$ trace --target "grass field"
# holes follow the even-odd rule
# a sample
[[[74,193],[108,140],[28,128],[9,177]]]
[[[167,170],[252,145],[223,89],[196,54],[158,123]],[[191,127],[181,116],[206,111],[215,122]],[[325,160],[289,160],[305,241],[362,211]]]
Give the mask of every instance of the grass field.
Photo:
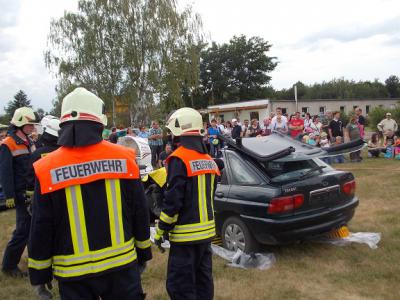
[[[355,174],[357,182],[357,194],[360,199],[360,205],[349,227],[352,232],[382,232],[382,239],[377,250],[372,250],[366,245],[355,244],[345,247],[338,247],[324,244],[306,243],[280,247],[271,247],[267,249],[276,255],[277,261],[271,269],[264,271],[234,269],[226,266],[226,262],[216,257],[214,259],[215,299],[385,299],[400,299],[400,217],[400,161],[377,159],[366,159],[361,164],[343,164],[335,167],[350,170]],[[154,247],[153,252],[154,258],[150,263],[143,277],[143,285],[149,299],[168,299],[165,288],[167,253],[161,255]],[[35,299],[27,279],[9,279],[0,274],[0,299]],[[0,212],[1,235],[0,240],[0,252],[3,251],[14,225],[14,211]],[[26,255],[21,263],[21,268],[26,268]]]

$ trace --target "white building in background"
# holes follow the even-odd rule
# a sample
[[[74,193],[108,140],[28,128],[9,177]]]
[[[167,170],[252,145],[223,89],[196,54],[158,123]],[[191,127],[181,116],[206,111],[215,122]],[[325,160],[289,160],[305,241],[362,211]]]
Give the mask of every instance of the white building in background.
[[[208,106],[207,110],[209,117],[210,122],[214,118],[218,117],[226,121],[234,119],[232,118],[237,118],[241,121],[248,119],[248,120],[255,119],[259,120],[264,118],[269,112],[270,100],[265,99],[261,100],[256,100],[248,101],[217,105]]]
[[[203,111],[208,113],[210,120],[218,117],[224,120],[230,120],[234,118],[238,118],[242,121],[248,119],[248,120],[255,119],[261,120],[279,107],[282,109],[283,113],[289,115],[299,110],[303,115],[308,112],[312,115],[317,115],[324,114],[327,110],[334,111],[340,111],[347,114],[355,110],[354,108],[359,107],[363,110],[363,114],[366,115],[374,108],[379,107],[391,109],[400,104],[400,98],[384,98],[382,99],[312,99],[298,100],[297,109],[295,100],[271,100],[267,99],[238,102],[226,104],[208,106],[207,110]]]

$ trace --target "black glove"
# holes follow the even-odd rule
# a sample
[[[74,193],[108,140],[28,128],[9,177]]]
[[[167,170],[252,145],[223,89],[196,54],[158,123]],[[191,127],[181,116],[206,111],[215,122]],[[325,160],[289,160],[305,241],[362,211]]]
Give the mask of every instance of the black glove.
[[[139,260],[138,265],[138,269],[140,274],[141,274],[145,271],[147,264],[146,262],[140,262]]]
[[[51,282],[47,282],[49,283],[34,286],[34,288],[35,292],[39,299],[44,300],[48,300],[53,298],[53,296],[51,292],[50,291],[52,288],[52,284]]]

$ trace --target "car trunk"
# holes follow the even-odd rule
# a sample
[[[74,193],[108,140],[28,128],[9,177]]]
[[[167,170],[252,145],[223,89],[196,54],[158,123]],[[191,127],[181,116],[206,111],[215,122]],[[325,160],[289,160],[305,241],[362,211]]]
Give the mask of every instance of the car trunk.
[[[299,159],[286,157],[278,160],[262,163],[263,167],[267,174],[271,179],[271,183],[276,186],[280,186],[282,193],[280,197],[284,199],[290,196],[303,195],[303,200],[301,205],[296,205],[293,210],[283,211],[272,215],[278,218],[294,214],[298,215],[311,213],[328,208],[338,206],[345,204],[344,201],[350,200],[354,195],[343,193],[343,185],[347,182],[353,181],[355,179],[351,173],[336,170],[326,164],[318,158],[306,159],[303,156]]]
[[[345,201],[350,200],[352,196],[343,193],[343,184],[354,180],[353,174],[346,172],[332,170],[321,174],[317,171],[315,175],[303,179],[282,185],[282,189],[283,195],[288,195],[303,194],[304,198],[303,204],[292,212],[296,215],[315,212],[328,208],[342,205]]]

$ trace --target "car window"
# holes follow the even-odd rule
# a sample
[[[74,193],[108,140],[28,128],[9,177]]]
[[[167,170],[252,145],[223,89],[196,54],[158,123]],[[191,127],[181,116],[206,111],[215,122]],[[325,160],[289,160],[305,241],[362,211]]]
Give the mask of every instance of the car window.
[[[328,167],[321,162],[321,164],[317,164],[316,161],[317,160],[309,159],[308,160],[286,161],[271,161],[263,163],[268,175],[271,177],[273,182],[278,182],[290,180],[294,180],[298,178],[307,172],[316,167],[320,165],[324,167]],[[317,172],[309,175],[310,176],[317,174]]]
[[[257,174],[251,170],[247,164],[243,161],[243,159],[233,154],[229,154],[228,156],[232,179],[233,180],[233,184],[244,185],[258,185],[260,184],[260,180]]]

